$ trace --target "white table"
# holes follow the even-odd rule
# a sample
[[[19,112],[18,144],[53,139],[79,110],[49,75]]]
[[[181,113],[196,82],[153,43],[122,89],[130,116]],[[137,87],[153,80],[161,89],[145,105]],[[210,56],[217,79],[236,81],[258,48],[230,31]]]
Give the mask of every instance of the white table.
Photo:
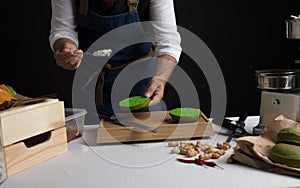
[[[234,164],[227,164],[226,160],[233,151],[227,151],[225,155],[216,161],[218,165],[222,166],[225,169],[207,167],[180,163],[174,159],[181,155],[170,154],[171,147],[167,147],[167,142],[160,142],[137,144],[131,144],[99,145],[95,144],[98,125],[86,125],[84,131],[84,137],[69,142],[68,151],[58,156],[16,174],[8,177],[4,183],[0,186],[2,188],[94,188],[133,188],[137,187],[146,188],[175,187],[182,188],[202,187],[209,188],[214,187],[218,188],[227,187],[233,188],[234,187],[260,187],[264,188],[269,187],[300,187],[300,180],[299,178],[262,171],[242,165]],[[215,136],[201,140],[202,142],[215,145],[218,142],[224,142],[227,138],[228,131],[219,128],[221,127],[214,124]],[[252,131],[252,127],[257,125],[259,118],[255,116],[246,118],[247,130]],[[235,146],[234,139],[230,144]]]

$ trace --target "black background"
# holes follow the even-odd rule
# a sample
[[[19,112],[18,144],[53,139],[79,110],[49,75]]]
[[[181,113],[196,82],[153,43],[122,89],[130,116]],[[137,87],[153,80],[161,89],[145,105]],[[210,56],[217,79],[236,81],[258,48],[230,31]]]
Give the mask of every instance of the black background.
[[[259,69],[280,68],[296,68],[300,66],[295,64],[294,60],[300,57],[300,53],[298,49],[299,41],[285,39],[285,20],[290,18],[290,15],[300,15],[300,1],[296,0],[266,1],[256,0],[230,0],[226,1],[214,0],[174,0],[178,25],[187,29],[195,34],[205,42],[216,58],[223,72],[227,90],[227,116],[234,116],[239,115],[243,112],[247,112],[251,115],[259,115],[260,90],[256,88],[256,82],[254,72]],[[17,92],[32,97],[50,93],[57,93],[60,100],[64,101],[66,107],[71,107],[71,97],[72,83],[74,71],[66,71],[56,66],[49,45],[48,37],[50,29],[51,9],[51,1],[25,0],[27,1],[6,1],[2,3],[1,20],[1,63],[0,82],[13,86]],[[198,91],[202,110],[209,116],[210,108],[210,93],[205,78],[195,63],[183,52],[179,64],[191,77]],[[174,94],[172,86],[168,85],[165,94],[165,101],[170,109],[178,105],[178,99]]]

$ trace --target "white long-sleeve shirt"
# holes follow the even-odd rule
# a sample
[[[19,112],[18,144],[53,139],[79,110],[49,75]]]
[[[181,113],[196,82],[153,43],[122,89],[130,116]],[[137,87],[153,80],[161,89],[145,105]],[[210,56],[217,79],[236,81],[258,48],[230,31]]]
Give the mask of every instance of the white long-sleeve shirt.
[[[149,0],[149,12],[150,20],[159,24],[154,24],[153,28],[154,28],[155,51],[155,55],[158,56],[164,54],[170,55],[175,58],[178,62],[182,49],[180,45],[181,40],[180,35],[177,30],[174,8],[173,0]],[[78,34],[75,30],[76,26],[77,28],[75,17],[76,17],[75,6],[75,0],[51,0],[52,6],[52,11],[51,28],[49,38],[50,44],[52,49],[55,41],[60,38],[66,38],[71,40],[75,42],[78,47]]]

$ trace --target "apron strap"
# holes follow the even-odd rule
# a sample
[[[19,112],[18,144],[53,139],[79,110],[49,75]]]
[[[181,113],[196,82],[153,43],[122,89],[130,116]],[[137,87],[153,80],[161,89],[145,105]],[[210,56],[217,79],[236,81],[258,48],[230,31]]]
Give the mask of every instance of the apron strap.
[[[80,5],[79,10],[80,14],[87,16],[88,10],[89,0],[80,0],[80,4],[79,7]]]
[[[139,0],[128,0],[127,3],[127,4],[129,7],[129,12],[137,12],[137,8],[138,6]]]
[[[112,67],[111,64],[108,63],[106,64],[105,65],[100,73],[99,81],[97,85],[96,94],[96,104],[99,105],[103,105],[103,88],[104,84],[105,74],[110,71],[123,69],[124,68],[132,62],[129,62],[127,63]],[[152,49],[151,49],[149,53],[143,57],[141,58],[153,57],[154,53]]]

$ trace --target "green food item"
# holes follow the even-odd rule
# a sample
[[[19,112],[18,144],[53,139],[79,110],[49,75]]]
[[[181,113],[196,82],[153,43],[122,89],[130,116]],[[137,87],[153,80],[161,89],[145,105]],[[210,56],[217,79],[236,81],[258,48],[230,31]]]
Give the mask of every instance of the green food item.
[[[16,96],[16,92],[15,91],[11,86],[7,85],[6,86],[8,89],[11,95],[14,97]]]
[[[293,167],[300,168],[300,146],[298,145],[289,144],[285,143],[278,143],[272,147],[270,151],[270,155],[269,158],[271,161]]]
[[[176,108],[171,110],[170,110],[169,114],[174,120],[182,122],[193,122],[198,121],[198,120],[201,116],[201,110],[194,108]]]
[[[296,144],[300,145],[300,130],[295,128],[285,128],[281,130],[280,130],[278,134],[277,135],[277,143],[285,143]]]
[[[150,100],[149,98],[142,96],[135,96],[131,97],[124,99],[123,100],[119,102],[119,106],[123,108],[130,108],[131,110],[135,110],[139,109],[144,108],[149,105]]]

